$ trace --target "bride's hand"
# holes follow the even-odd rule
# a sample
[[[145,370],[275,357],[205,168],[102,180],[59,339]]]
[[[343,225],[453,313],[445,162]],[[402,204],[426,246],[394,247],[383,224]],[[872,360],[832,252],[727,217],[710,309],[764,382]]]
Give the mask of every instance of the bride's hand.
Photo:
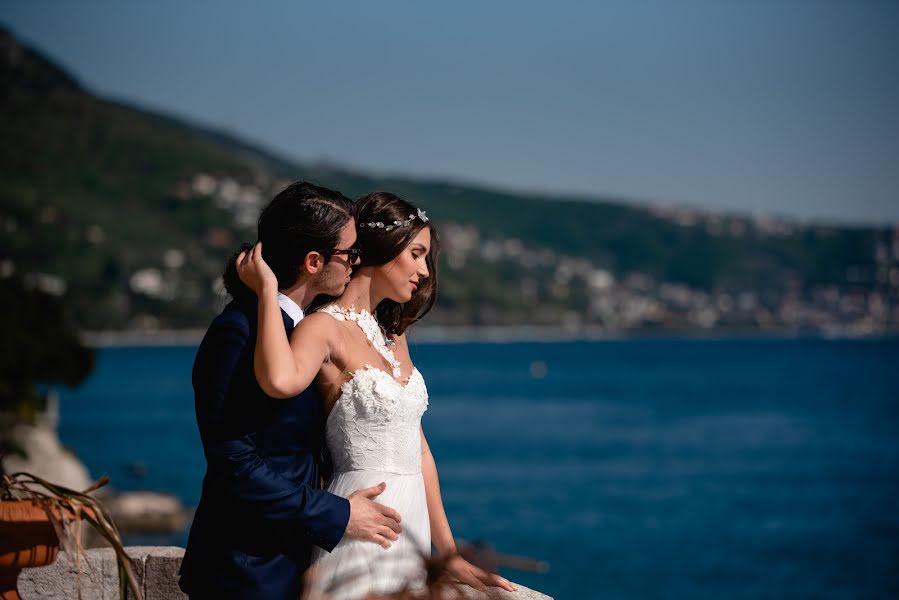
[[[490,573],[470,563],[461,556],[457,555],[449,559],[446,564],[446,572],[464,583],[482,592],[486,592],[487,586],[495,587],[499,587],[507,591],[513,592],[517,590],[509,581],[499,575]]]
[[[262,257],[262,243],[258,241],[251,251],[242,251],[238,256],[236,262],[237,271],[242,282],[255,292],[257,296],[261,296],[265,293],[271,293],[272,290],[277,291],[278,283],[275,275]]]

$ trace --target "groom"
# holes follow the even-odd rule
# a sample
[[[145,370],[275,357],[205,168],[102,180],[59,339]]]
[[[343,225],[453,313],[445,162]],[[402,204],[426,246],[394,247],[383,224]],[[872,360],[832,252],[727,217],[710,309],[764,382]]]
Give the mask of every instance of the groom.
[[[371,500],[384,491],[384,484],[356,492],[348,500],[319,489],[319,460],[323,447],[323,417],[320,400],[312,388],[291,399],[268,398],[256,383],[253,367],[257,312],[255,295],[238,280],[234,255],[224,274],[225,287],[233,299],[212,323],[199,347],[193,370],[196,415],[207,463],[201,498],[195,514],[181,568],[180,588],[192,599],[297,599],[301,591],[301,578],[309,563],[313,544],[329,551],[344,537],[390,545],[383,539],[396,540],[401,529],[396,511]],[[303,310],[318,294],[340,295],[346,286],[356,254],[352,202],[340,193],[307,183],[295,183],[277,195],[259,216],[258,237],[263,243],[264,257],[278,278],[283,322],[288,335],[303,316]]]

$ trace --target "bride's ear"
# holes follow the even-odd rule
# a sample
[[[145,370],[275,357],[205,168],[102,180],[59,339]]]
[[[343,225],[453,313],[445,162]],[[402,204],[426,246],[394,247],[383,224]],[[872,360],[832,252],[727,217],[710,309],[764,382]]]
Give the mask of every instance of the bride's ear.
[[[320,272],[324,266],[325,263],[323,255],[316,251],[308,252],[304,258],[302,269],[306,274],[316,274]]]

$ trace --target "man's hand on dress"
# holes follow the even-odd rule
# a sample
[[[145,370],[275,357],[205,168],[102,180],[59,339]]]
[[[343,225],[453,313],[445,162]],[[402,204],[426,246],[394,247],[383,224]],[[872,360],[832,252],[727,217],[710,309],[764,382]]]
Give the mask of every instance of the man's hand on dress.
[[[371,499],[382,493],[386,488],[386,483],[382,482],[376,486],[356,491],[349,496],[350,508],[350,516],[345,533],[348,537],[359,540],[374,542],[388,549],[393,541],[397,540],[402,530],[400,523],[401,518],[398,512],[391,508],[375,502]]]
[[[237,272],[242,282],[255,292],[260,298],[265,291],[278,289],[278,283],[277,278],[262,256],[262,243],[258,242],[250,251],[241,251],[236,260]]]

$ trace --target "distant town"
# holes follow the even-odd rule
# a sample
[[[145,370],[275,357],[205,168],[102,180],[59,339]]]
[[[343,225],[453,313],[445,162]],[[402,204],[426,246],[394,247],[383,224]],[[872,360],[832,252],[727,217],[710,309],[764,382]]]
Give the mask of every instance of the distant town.
[[[186,339],[205,328],[227,298],[220,283],[224,262],[240,243],[254,241],[256,220],[263,205],[293,180],[308,179],[355,197],[377,189],[393,191],[427,210],[439,230],[442,246],[438,303],[421,325],[436,336],[543,337],[593,337],[652,334],[715,335],[755,333],[869,336],[899,333],[899,226],[852,226],[803,223],[784,218],[719,214],[655,202],[502,191],[472,184],[376,175],[334,165],[301,163],[274,155],[232,135],[94,95],[61,67],[7,34],[2,39],[8,50],[0,64],[11,87],[4,97],[4,114],[18,115],[5,129],[10,166],[0,183],[4,203],[0,211],[0,277],[21,277],[23,284],[59,297],[75,328],[106,338]]]
[[[559,334],[601,335],[654,330],[687,331],[787,331],[846,336],[873,335],[899,331],[899,227],[893,227],[891,238],[875,247],[875,289],[868,291],[849,290],[835,285],[821,285],[804,294],[798,285],[790,289],[711,293],[679,283],[658,280],[644,273],[632,272],[620,277],[586,259],[563,255],[549,248],[540,248],[513,237],[484,236],[475,225],[450,222],[440,224],[443,257],[448,268],[462,274],[468,265],[486,263],[520,272],[515,301],[520,306],[538,308],[541,296],[552,298],[555,307],[573,304],[536,323],[545,326],[523,331],[522,335],[559,327]],[[211,196],[219,206],[231,212],[238,226],[252,228],[270,192],[290,184],[287,180],[276,181],[267,188],[201,173],[176,187],[176,193],[186,201],[195,196]],[[702,227],[711,235],[727,234],[738,237],[757,232],[769,236],[789,236],[798,226],[790,221],[767,217],[746,218],[716,215],[691,209],[653,205],[649,212],[684,227]],[[184,252],[172,247],[164,252],[165,269],[149,268],[134,272],[129,279],[132,292],[167,300],[173,300],[178,281],[171,279],[185,264]],[[233,236],[226,229],[211,229],[206,239],[213,245],[225,247],[233,243]],[[858,271],[845,273],[850,284],[872,275]],[[454,320],[446,316],[433,319],[437,326]],[[536,271],[550,275],[541,279],[527,274]],[[45,280],[45,288],[58,289],[56,284]],[[142,324],[152,331],[155,324],[146,321]],[[486,328],[496,325],[486,321],[480,324]]]

